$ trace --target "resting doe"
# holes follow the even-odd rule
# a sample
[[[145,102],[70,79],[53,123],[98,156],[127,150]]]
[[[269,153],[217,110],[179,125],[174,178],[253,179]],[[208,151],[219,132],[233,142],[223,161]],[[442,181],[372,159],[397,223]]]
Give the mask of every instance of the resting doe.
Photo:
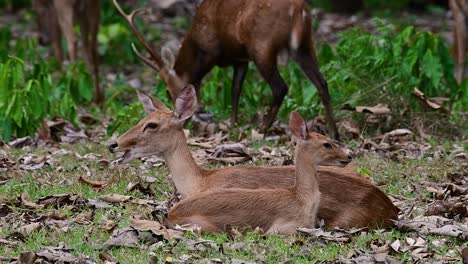
[[[195,162],[188,147],[187,142],[183,129],[183,124],[196,110],[196,95],[193,87],[187,86],[177,99],[173,112],[157,99],[139,91],[138,97],[148,115],[109,146],[110,152],[124,152],[120,162],[125,163],[137,158],[155,155],[164,158],[169,170],[176,188],[184,200],[202,192],[224,188],[237,188],[250,189],[267,188],[271,189],[280,188],[287,188],[294,185],[295,170],[293,166],[275,167],[236,166],[210,170],[201,169]],[[318,216],[323,219],[327,227],[376,227],[392,225],[392,220],[397,220],[398,210],[384,193],[375,185],[348,167],[343,168],[333,167],[319,167],[317,177],[320,192],[322,193]]]
[[[307,125],[298,112],[292,112],[290,119],[290,130],[297,139],[295,155],[295,182],[293,186],[288,188],[268,189],[258,189],[252,190],[235,188],[231,189],[208,191],[177,203],[168,213],[168,221],[170,225],[179,225],[190,224],[200,226],[202,231],[213,232],[227,231],[230,227],[259,227],[267,233],[293,234],[298,227],[314,227],[320,200],[319,186],[316,177],[316,168],[319,163],[340,166],[344,166],[351,162],[347,153],[335,145],[327,138],[317,133],[308,133]]]

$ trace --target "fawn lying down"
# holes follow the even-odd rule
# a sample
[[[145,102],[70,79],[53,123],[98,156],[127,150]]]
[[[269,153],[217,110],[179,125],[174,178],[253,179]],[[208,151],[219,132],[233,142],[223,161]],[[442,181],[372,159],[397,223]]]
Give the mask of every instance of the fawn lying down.
[[[281,167],[267,167],[237,166],[211,170],[201,169],[195,162],[188,147],[182,127],[184,121],[192,115],[196,108],[196,99],[195,90],[189,86],[177,99],[174,111],[170,110],[156,98],[139,92],[139,98],[148,115],[135,126],[118,138],[116,142],[109,146],[110,152],[124,152],[121,162],[127,162],[133,159],[153,155],[157,155],[165,159],[166,163],[169,168],[174,184],[184,199],[189,198],[201,192],[223,188],[242,188],[247,189],[268,188],[272,189],[290,187],[294,185],[295,168],[291,166]],[[398,210],[384,193],[375,185],[350,168],[324,167],[319,166],[317,177],[322,201],[319,208],[318,217],[324,219],[326,227],[364,227],[387,226],[392,225],[392,220],[397,219]]]
[[[170,225],[194,224],[200,226],[203,231],[214,232],[224,231],[231,227],[259,227],[267,233],[273,233],[290,234],[295,232],[298,227],[314,227],[320,200],[320,195],[318,183],[316,176],[316,168],[319,163],[341,166],[347,165],[351,160],[345,152],[334,144],[327,138],[317,133],[308,133],[307,125],[298,112],[292,112],[290,119],[290,130],[297,139],[297,144],[295,154],[295,182],[293,186],[288,188],[268,189],[243,189],[237,188],[204,192],[182,201],[177,204],[169,211],[168,220]]]

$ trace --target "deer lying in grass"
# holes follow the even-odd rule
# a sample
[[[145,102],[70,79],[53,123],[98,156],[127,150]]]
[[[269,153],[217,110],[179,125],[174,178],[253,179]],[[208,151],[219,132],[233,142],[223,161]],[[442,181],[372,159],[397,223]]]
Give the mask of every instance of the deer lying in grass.
[[[61,62],[64,58],[61,42],[63,33],[66,39],[69,52],[70,61],[75,63],[77,56],[77,43],[75,34],[73,30],[73,23],[74,17],[78,20],[80,27],[85,60],[93,76],[94,96],[94,102],[99,104],[103,101],[104,95],[99,84],[98,48],[97,37],[99,27],[100,5],[100,0],[33,0],[32,5],[33,9],[36,14],[39,31],[39,42],[43,45],[47,45],[52,44],[55,57]]]
[[[290,187],[294,185],[295,170],[293,166],[281,167],[267,167],[237,166],[211,170],[201,169],[195,162],[188,147],[182,125],[193,114],[197,107],[195,89],[191,86],[187,86],[177,97],[174,111],[172,111],[157,99],[139,91],[138,97],[148,115],[135,126],[118,138],[116,142],[109,146],[110,152],[124,152],[121,162],[128,162],[133,159],[153,155],[157,155],[163,158],[169,168],[174,183],[184,200],[202,192],[224,188],[235,188],[252,189],[265,188],[270,189]],[[317,177],[319,188],[322,195],[318,216],[325,221],[327,227],[362,227],[391,226],[393,219],[397,219],[398,210],[381,190],[369,181],[350,169],[333,167],[319,167]]]
[[[466,58],[466,54],[468,50],[468,0],[449,0],[449,5],[454,17],[454,46],[452,51],[455,61],[456,65],[455,70],[455,75],[457,82],[461,83],[464,77],[464,73]]]
[[[115,6],[125,18],[133,31],[146,50],[151,56],[152,60],[145,58],[135,50],[139,57],[148,65],[160,73],[161,78],[166,85],[169,92],[174,102],[186,84],[194,84],[198,92],[201,80],[215,66],[233,66],[234,70],[232,85],[232,123],[237,123],[238,104],[242,86],[248,67],[248,61],[253,61],[262,76],[272,89],[273,101],[262,126],[263,130],[269,128],[273,122],[287,92],[288,87],[278,71],[277,64],[277,59],[280,54],[289,52],[298,63],[303,71],[317,89],[327,112],[327,119],[329,131],[333,138],[339,139],[333,114],[327,82],[323,77],[319,69],[312,39],[311,14],[304,0],[276,0],[272,1],[226,0],[204,0],[199,6],[191,26],[183,41],[176,60],[169,49],[163,49],[162,58],[145,39],[134,23],[134,19],[139,9],[127,15],[118,4],[117,0],[113,0]]]
[[[320,195],[318,182],[316,176],[316,169],[319,163],[345,167],[351,160],[345,152],[334,144],[327,138],[317,133],[309,133],[305,122],[298,112],[292,112],[289,125],[292,134],[297,138],[297,144],[295,152],[295,182],[291,187],[274,189],[244,189],[236,188],[221,190],[215,190],[202,193],[177,203],[168,213],[168,221],[170,225],[179,225],[190,224],[199,226],[203,231],[212,232],[226,231],[231,227],[259,227],[267,233],[293,234],[298,227],[314,227],[316,217],[320,202]]]

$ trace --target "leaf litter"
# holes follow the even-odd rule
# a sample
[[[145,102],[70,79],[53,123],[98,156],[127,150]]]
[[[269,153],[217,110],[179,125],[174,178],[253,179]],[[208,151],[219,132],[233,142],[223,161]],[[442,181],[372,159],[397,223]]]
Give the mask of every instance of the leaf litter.
[[[90,199],[74,194],[63,194],[51,195],[32,201],[25,192],[12,202],[0,204],[0,225],[11,227],[12,234],[0,239],[1,246],[17,247],[31,234],[40,230],[57,230],[67,232],[75,225],[82,225],[112,233],[112,237],[103,245],[103,249],[118,247],[155,248],[174,241],[184,241],[192,251],[222,250],[222,246],[229,247],[232,243],[217,244],[213,241],[201,238],[198,230],[188,227],[173,229],[164,226],[164,215],[178,198],[164,201],[152,200],[157,192],[158,177],[139,175],[141,171],[162,166],[164,162],[157,157],[148,157],[136,168],[132,165],[116,167],[101,154],[89,153],[83,155],[74,150],[65,149],[63,143],[76,143],[82,141],[98,141],[87,131],[70,127],[58,119],[55,124],[50,122],[48,140],[52,146],[46,154],[32,154],[32,147],[43,144],[44,139],[28,137],[16,139],[0,150],[0,171],[30,171],[59,170],[62,156],[69,156],[81,161],[101,164],[101,168],[134,171],[140,181],[130,182],[126,189],[127,193],[136,191],[150,199],[143,199],[126,194],[106,194],[99,196],[99,200]],[[446,175],[450,182],[441,183],[420,181],[413,184],[422,193],[415,199],[395,195],[390,198],[403,210],[394,227],[405,235],[401,238],[393,240],[374,239],[368,242],[365,250],[355,249],[345,256],[338,256],[341,263],[401,263],[394,257],[400,254],[408,254],[414,262],[428,262],[437,261],[448,262],[468,257],[468,249],[458,248],[448,256],[440,256],[435,249],[452,239],[467,242],[467,190],[468,178],[465,171]],[[261,134],[254,129],[242,128],[237,142],[231,142],[226,131],[226,123],[214,124],[204,119],[200,122],[208,122],[199,134],[191,131],[195,136],[188,137],[188,145],[198,148],[193,152],[198,164],[233,164],[262,162],[271,165],[289,165],[293,163],[292,146],[284,132],[282,125],[276,124],[278,134],[272,136]],[[354,150],[354,155],[369,155],[384,159],[391,159],[398,162],[408,159],[439,159],[445,157],[467,164],[467,156],[462,145],[454,145],[450,151],[442,152],[431,145],[414,130],[406,128],[397,128],[372,137],[364,137],[358,123],[345,119],[340,125],[347,135],[357,141],[358,145]],[[308,240],[301,250],[307,252],[311,244],[352,244],[356,237],[371,233],[384,234],[392,231],[358,229],[344,230],[338,229],[332,230],[300,228],[298,232]],[[24,252],[19,258],[64,262],[81,261],[85,258],[74,256],[73,250],[62,244],[57,247],[45,247],[35,252]],[[131,206],[151,207],[153,211],[151,218],[134,216],[127,227],[119,226],[121,216],[113,208]],[[386,119],[392,111],[383,105],[355,107],[354,111],[364,114],[368,123]],[[90,186],[97,191],[102,191],[113,182],[95,180],[88,166],[78,167],[86,172],[75,180]],[[323,118],[317,118],[309,125],[315,130],[327,130]],[[115,215],[101,218],[97,224],[93,223],[95,212],[98,208]],[[16,159],[8,155],[9,148],[21,148],[28,153]],[[73,215],[65,216],[50,214],[48,210],[69,208]],[[250,147],[254,141],[267,140],[278,143],[257,148]],[[111,256],[102,255],[100,259],[110,262],[118,262]],[[235,258],[228,260],[232,263],[249,263]],[[184,235],[188,231],[196,238],[187,239]],[[214,263],[223,263],[222,259],[207,259]],[[191,255],[179,258],[190,260]],[[435,235],[438,239],[428,239]]]

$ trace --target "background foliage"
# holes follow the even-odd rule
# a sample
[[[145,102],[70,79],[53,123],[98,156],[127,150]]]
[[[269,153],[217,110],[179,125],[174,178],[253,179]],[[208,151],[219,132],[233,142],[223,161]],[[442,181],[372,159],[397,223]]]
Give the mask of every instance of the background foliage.
[[[138,42],[126,23],[112,5],[111,1],[102,1],[103,8],[99,36],[99,51],[103,66],[108,66],[118,76],[115,81],[105,83],[107,100],[102,110],[90,105],[92,94],[91,77],[82,62],[61,67],[54,58],[43,59],[46,48],[39,48],[35,40],[14,38],[9,28],[0,28],[0,94],[0,119],[2,123],[1,134],[4,139],[34,134],[43,119],[62,117],[77,124],[77,111],[81,107],[94,114],[105,113],[113,118],[108,128],[108,133],[123,132],[138,121],[144,114],[124,76],[120,72],[132,65],[142,65],[133,52],[130,44]],[[467,80],[458,86],[453,77],[454,64],[447,45],[438,35],[428,32],[420,32],[411,26],[397,27],[377,19],[378,31],[376,35],[358,27],[339,34],[337,44],[319,44],[317,48],[321,69],[329,83],[329,87],[335,110],[347,106],[388,104],[391,109],[406,110],[392,112],[400,118],[411,118],[409,113],[422,111],[421,106],[411,94],[416,87],[430,97],[448,97],[452,101],[447,107],[453,110],[455,114],[468,109]],[[324,111],[315,88],[302,72],[295,62],[291,61],[288,65],[279,69],[290,89],[278,116],[285,119],[291,110],[300,110],[308,119]],[[232,70],[228,68],[215,68],[204,80],[201,95],[201,103],[219,120],[228,119],[231,113],[231,90]],[[271,102],[271,91],[251,62],[240,100],[240,124],[251,123],[258,112],[264,112]],[[364,0],[363,10],[396,10],[421,3],[416,0],[382,1]],[[160,41],[161,33],[159,28],[149,26],[137,21],[137,25],[142,29],[149,41]],[[156,96],[169,103],[164,86],[155,73],[156,83],[152,90]],[[2,1],[0,8],[18,8],[29,4],[25,1]],[[175,17],[172,22],[175,28],[186,28],[188,20]],[[313,5],[327,8],[332,2],[328,0],[313,0]],[[30,11],[26,11],[25,21],[34,25]],[[338,116],[347,115],[345,111],[337,111]]]

